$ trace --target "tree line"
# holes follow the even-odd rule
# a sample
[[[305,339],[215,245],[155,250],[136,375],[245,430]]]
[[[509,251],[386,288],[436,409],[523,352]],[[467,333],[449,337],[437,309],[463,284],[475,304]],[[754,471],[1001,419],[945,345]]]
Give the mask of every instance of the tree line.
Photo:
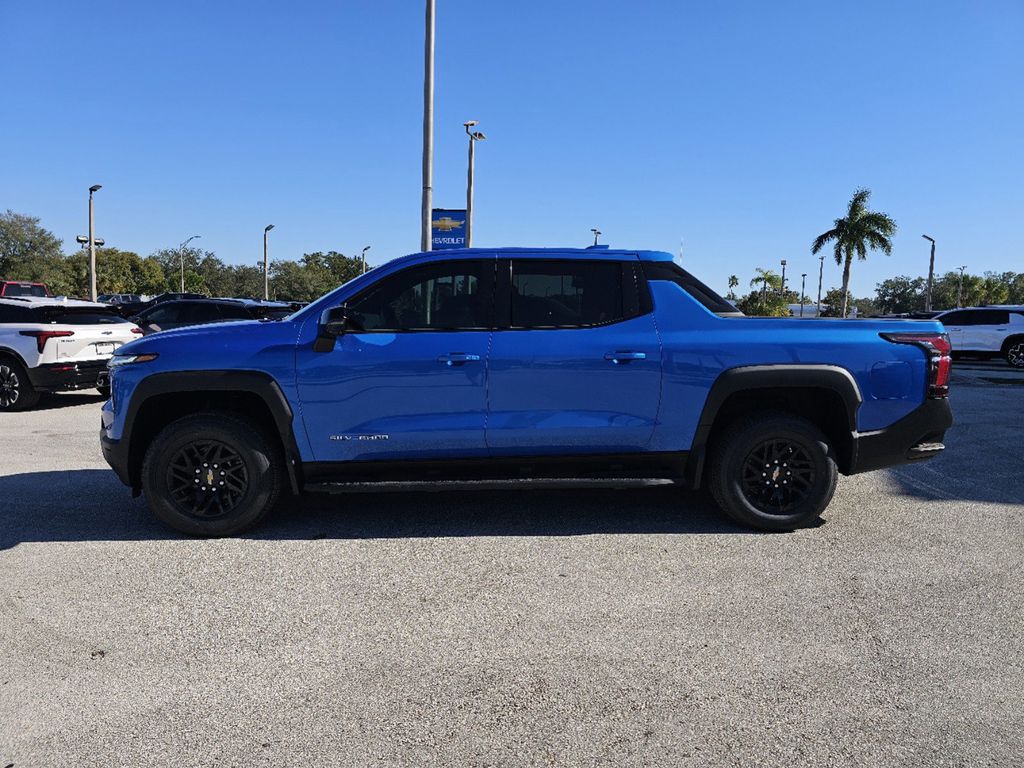
[[[986,272],[980,275],[951,271],[934,277],[931,306],[936,310],[995,304],[1011,304],[1024,305],[1024,272]],[[877,283],[874,296],[848,297],[848,312],[855,307],[859,316],[920,312],[926,308],[927,278],[901,275]],[[744,314],[766,316],[790,316],[790,305],[800,304],[801,298],[787,280],[786,291],[782,290],[781,276],[772,270],[758,268],[750,282],[750,292],[738,296],[735,290],[740,281],[736,275],[730,277],[728,297]],[[822,297],[822,317],[841,317],[844,293],[840,286],[826,290]],[[817,299],[815,286],[814,293],[803,296],[804,304],[814,307]]]
[[[160,249],[144,257],[134,252],[113,247],[96,248],[98,293],[157,294],[181,289],[183,264],[184,291],[224,297],[261,297],[263,293],[263,264],[239,265],[227,264],[210,251],[192,247]],[[89,255],[84,249],[65,254],[62,241],[42,226],[39,218],[8,211],[0,215],[0,279],[45,282],[54,295],[85,297],[89,296]],[[270,261],[269,282],[271,298],[290,301],[311,301],[360,274],[362,270],[361,260],[335,251],[305,253],[298,261],[277,259]]]

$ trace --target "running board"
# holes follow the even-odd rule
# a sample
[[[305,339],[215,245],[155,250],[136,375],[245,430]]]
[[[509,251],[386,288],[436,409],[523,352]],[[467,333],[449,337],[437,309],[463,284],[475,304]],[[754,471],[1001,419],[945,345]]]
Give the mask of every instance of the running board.
[[[441,492],[475,490],[479,491],[500,490],[526,490],[545,489],[549,490],[601,488],[624,489],[682,485],[675,480],[664,478],[521,478],[515,479],[471,480],[402,481],[352,482],[325,482],[307,483],[304,487],[305,492],[334,494],[368,492]]]

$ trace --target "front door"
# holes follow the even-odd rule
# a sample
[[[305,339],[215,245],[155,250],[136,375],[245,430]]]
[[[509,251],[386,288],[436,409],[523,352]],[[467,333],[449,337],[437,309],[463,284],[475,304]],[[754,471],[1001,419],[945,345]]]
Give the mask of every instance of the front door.
[[[311,345],[299,347],[297,364],[297,382],[305,427],[316,461],[474,457],[485,453],[487,353],[491,335],[494,259],[452,260],[411,267],[384,277],[346,303],[361,329],[339,336],[332,351],[316,352]]]
[[[499,307],[509,304],[507,328],[495,330],[489,363],[489,410],[486,443],[495,455],[541,455],[551,453],[632,453],[646,448],[652,436],[659,405],[661,381],[661,349],[652,313],[640,314],[633,262],[608,260],[561,260],[522,258],[499,262],[498,293],[508,289],[511,298],[496,302]]]

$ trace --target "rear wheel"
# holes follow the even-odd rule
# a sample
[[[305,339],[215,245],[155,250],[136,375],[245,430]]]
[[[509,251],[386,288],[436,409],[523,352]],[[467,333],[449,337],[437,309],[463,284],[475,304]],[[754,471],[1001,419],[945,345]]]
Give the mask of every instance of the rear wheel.
[[[18,362],[9,358],[0,358],[0,411],[17,411],[29,409],[38,403],[41,395],[32,385],[23,366]]]
[[[759,529],[773,531],[790,530],[803,526],[816,519],[829,503],[836,488],[838,472],[827,438],[810,421],[781,413],[735,422],[716,438],[711,456],[709,487],[718,505],[736,521]]]
[[[1024,368],[1024,338],[1015,338],[1009,342],[1005,350],[1005,356],[1008,364],[1016,368]]]
[[[109,399],[111,390],[109,386],[97,385],[96,389],[104,398]]]
[[[159,433],[147,451],[142,472],[142,486],[149,506],[160,520],[178,531],[198,536],[224,536],[238,533],[256,524],[268,514],[277,502],[283,483],[283,469],[281,452],[267,435],[236,417],[217,414],[199,414],[175,420]]]

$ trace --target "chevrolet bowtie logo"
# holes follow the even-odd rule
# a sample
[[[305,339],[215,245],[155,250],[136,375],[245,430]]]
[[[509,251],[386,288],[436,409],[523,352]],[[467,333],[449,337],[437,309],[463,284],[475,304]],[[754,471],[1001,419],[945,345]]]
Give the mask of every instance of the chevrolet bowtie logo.
[[[433,228],[442,231],[448,232],[462,227],[465,222],[463,221],[455,220],[446,216],[433,221]]]

